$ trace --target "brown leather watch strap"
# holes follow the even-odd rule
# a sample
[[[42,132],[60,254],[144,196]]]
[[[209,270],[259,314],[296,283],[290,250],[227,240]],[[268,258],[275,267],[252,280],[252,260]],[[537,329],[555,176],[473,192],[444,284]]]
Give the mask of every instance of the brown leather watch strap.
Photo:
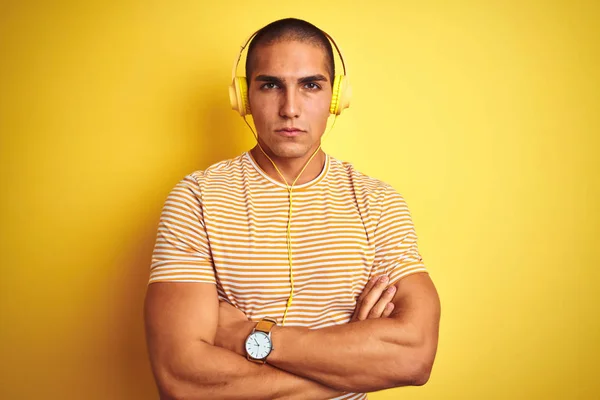
[[[272,327],[278,323],[275,319],[269,317],[265,317],[260,321],[257,324],[255,328],[256,331],[260,331],[264,332],[268,334],[272,328]]]

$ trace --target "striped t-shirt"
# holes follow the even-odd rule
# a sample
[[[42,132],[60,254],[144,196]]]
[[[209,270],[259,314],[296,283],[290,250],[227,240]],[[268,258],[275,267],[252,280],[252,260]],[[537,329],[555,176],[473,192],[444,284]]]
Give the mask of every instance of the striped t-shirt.
[[[289,195],[285,185],[269,177],[257,164],[249,152],[235,158],[217,163],[203,171],[196,171],[179,182],[168,196],[161,215],[152,261],[150,282],[199,282],[216,284],[219,300],[228,300],[254,321],[270,315],[281,321],[290,292],[290,276],[287,245],[287,227],[289,207]],[[371,276],[388,274],[391,284],[410,274],[426,271],[417,248],[417,239],[409,211],[403,198],[389,185],[356,171],[352,165],[327,156],[322,172],[312,181],[294,187],[291,229],[294,286],[293,301],[286,318],[286,326],[300,326],[316,329],[349,322],[355,308],[357,299]],[[364,394],[349,394],[339,399],[366,398]]]

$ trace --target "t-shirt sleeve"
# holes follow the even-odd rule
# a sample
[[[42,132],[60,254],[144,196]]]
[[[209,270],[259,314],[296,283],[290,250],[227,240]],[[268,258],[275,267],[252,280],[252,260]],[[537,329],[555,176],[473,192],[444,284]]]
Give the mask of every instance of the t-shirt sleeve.
[[[388,186],[383,202],[381,215],[375,231],[375,243],[376,247],[374,265],[376,273],[388,275],[392,284],[409,275],[420,272],[427,272],[417,246],[417,237],[409,210],[403,197],[392,188]]]
[[[161,213],[155,246],[153,251],[149,283],[160,282],[187,282],[216,283],[214,267],[207,235],[204,224],[201,196],[201,190],[194,176],[188,175],[174,187],[167,198]]]

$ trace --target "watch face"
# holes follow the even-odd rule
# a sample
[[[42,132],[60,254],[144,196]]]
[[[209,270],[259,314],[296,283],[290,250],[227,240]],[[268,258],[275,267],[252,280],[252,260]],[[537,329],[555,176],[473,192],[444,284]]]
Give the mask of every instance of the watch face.
[[[266,358],[272,350],[272,346],[271,341],[268,335],[263,332],[258,331],[253,333],[248,337],[246,341],[245,346],[247,352],[252,358],[261,360]]]

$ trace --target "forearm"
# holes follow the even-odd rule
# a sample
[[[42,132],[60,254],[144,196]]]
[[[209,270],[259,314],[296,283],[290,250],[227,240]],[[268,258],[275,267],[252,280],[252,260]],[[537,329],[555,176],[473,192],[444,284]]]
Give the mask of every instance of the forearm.
[[[369,320],[315,330],[292,327],[276,327],[272,333],[274,350],[269,357],[269,362],[279,368],[297,375],[309,378],[340,390],[362,392],[374,391],[392,387],[423,384],[427,379],[435,351],[437,338],[429,338],[409,325],[393,319]]]
[[[175,361],[170,363],[170,367],[164,367],[158,371],[157,378],[161,392],[161,399],[167,400],[184,398],[189,399],[217,398],[222,399],[262,399],[266,398],[279,399],[327,399],[340,395],[341,391],[332,389],[309,379],[297,376],[268,365],[261,365],[250,362],[243,357],[227,350],[202,342],[198,342],[178,353],[181,355]]]

